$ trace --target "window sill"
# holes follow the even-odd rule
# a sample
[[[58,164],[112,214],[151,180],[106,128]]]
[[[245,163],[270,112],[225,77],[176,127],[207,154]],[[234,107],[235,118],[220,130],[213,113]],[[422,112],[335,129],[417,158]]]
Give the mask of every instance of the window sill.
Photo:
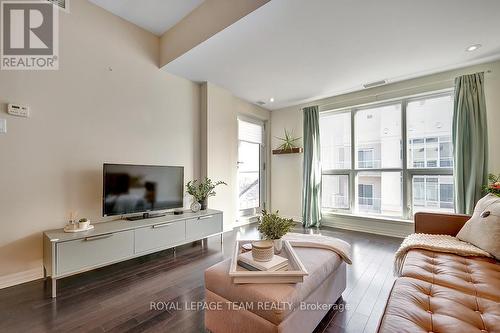
[[[400,224],[401,223],[413,224],[415,222],[412,220],[405,219],[401,218],[384,216],[379,216],[360,214],[345,213],[333,211],[324,211],[323,210],[322,215],[326,217],[333,217],[337,216],[366,220],[375,220],[383,222],[394,223]]]
[[[361,232],[383,235],[400,238],[406,237],[414,232],[414,224],[412,220],[390,217],[374,216],[334,212],[324,212],[322,220],[322,225],[337,228],[351,230]]]

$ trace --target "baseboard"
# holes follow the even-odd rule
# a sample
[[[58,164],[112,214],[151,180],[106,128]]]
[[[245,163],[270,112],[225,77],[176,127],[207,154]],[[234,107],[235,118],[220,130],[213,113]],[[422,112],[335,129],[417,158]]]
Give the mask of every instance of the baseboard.
[[[29,270],[15,273],[2,276],[0,276],[0,289],[1,289],[28,282],[39,279],[43,277],[43,272],[42,268],[34,268]]]
[[[343,229],[389,236],[403,238],[414,232],[414,224],[411,222],[388,220],[377,218],[372,219],[367,217],[345,216],[338,215],[340,216],[327,216],[322,219],[322,225],[332,227]]]
[[[302,217],[298,216],[283,216],[284,218],[291,219],[295,222],[301,224],[302,224]]]

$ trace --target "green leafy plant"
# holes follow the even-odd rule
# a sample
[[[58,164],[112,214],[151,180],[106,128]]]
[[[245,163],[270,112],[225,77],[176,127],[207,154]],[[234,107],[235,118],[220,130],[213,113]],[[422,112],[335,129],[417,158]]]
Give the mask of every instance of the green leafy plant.
[[[189,181],[186,186],[188,194],[192,195],[196,201],[201,202],[205,201],[208,197],[216,195],[215,188],[220,185],[227,185],[225,182],[221,181],[214,182],[210,179],[206,177],[206,178],[201,181],[197,180]]]
[[[291,133],[284,129],[284,136],[283,138],[277,137],[276,138],[284,142],[280,145],[279,145],[277,149],[281,150],[288,151],[292,150],[293,148],[297,148],[296,141],[300,140],[302,138],[300,137],[294,138]]]
[[[294,228],[295,222],[291,219],[287,219],[279,216],[279,211],[269,213],[265,210],[262,210],[262,215],[259,219],[258,229],[264,236],[268,240],[274,240],[279,239]]]
[[[489,184],[484,186],[483,187],[483,191],[486,193],[490,193],[500,197],[500,173],[498,176],[493,174],[489,174],[488,176]]]

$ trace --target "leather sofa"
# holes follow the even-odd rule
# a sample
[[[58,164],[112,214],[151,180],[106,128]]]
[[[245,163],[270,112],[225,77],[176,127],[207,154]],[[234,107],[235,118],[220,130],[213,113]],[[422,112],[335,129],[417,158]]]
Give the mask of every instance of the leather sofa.
[[[378,332],[385,333],[407,333],[426,332],[453,333],[473,333],[500,332],[500,262],[494,259],[474,257],[462,257],[457,255],[416,249],[408,252],[403,269],[402,276],[396,279],[379,325]],[[455,236],[469,217],[465,215],[454,215],[430,213],[416,213],[415,218],[415,233],[446,234]]]

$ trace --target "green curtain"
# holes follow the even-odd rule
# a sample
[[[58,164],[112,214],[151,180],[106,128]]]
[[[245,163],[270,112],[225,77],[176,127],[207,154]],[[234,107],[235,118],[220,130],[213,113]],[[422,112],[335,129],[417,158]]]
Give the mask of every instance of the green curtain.
[[[484,73],[475,73],[477,74],[465,75],[455,78],[455,85],[454,108],[452,130],[452,136],[454,151],[455,204],[457,213],[472,214],[475,204],[482,196],[481,186],[487,184],[488,164],[487,119],[484,92]]]
[[[317,106],[303,108],[303,137],[304,149],[303,174],[302,209],[303,227],[319,227],[321,220],[321,170],[320,147],[319,118],[319,108]]]

